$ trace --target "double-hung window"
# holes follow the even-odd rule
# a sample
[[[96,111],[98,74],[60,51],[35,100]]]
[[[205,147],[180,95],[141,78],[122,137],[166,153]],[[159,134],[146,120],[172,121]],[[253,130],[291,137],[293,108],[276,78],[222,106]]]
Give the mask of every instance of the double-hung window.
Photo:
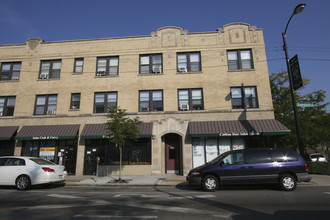
[[[45,79],[60,78],[61,66],[61,60],[44,60],[46,61],[41,61],[41,65],[40,70],[39,79]]]
[[[36,97],[36,101],[34,114],[37,115],[54,115],[56,114],[57,100],[57,96],[56,94],[54,95],[37,95]]]
[[[0,117],[3,116],[13,116],[14,112],[15,105],[16,99],[16,97],[14,96],[11,96],[7,97],[0,97]]]
[[[235,109],[242,109],[247,108],[245,109],[252,108],[258,108],[258,103],[256,87],[234,87],[232,88],[231,88],[232,108]]]
[[[74,73],[82,73],[83,71],[84,58],[75,58],[74,69]]]
[[[140,55],[140,74],[145,74],[158,73],[162,73],[162,54],[151,54],[149,55]]]
[[[97,67],[96,76],[116,76],[118,75],[119,65],[119,57],[117,56],[113,56],[109,57],[98,57],[97,60]]]
[[[252,54],[250,49],[245,49],[243,50],[233,50],[227,51],[228,63],[228,69],[231,70],[246,70],[253,69],[253,67]]]
[[[179,107],[179,111],[192,110],[202,110],[204,109],[203,102],[203,93],[202,89],[179,89],[178,91]]]
[[[154,90],[152,91],[140,91],[139,94],[139,110],[140,112],[157,111],[163,111],[163,91],[161,90]]]
[[[19,80],[21,68],[21,62],[14,62],[12,63],[2,63],[1,68],[0,77],[0,81],[3,80]]]
[[[80,109],[80,102],[81,94],[79,93],[72,93],[71,96],[71,100],[70,109]]]
[[[180,72],[197,72],[201,71],[201,59],[200,52],[189,52],[185,53],[177,53],[177,71]]]
[[[113,106],[117,106],[117,92],[97,92],[96,94],[95,92],[94,107],[94,113],[105,113],[107,112],[109,107]]]

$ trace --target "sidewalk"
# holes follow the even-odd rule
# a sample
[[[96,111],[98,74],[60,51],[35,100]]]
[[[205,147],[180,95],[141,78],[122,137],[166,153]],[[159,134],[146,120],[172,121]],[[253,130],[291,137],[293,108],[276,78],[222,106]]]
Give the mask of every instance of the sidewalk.
[[[135,175],[137,176],[124,176],[123,175],[121,179],[125,182],[117,182],[118,176],[108,176],[104,177],[88,176],[68,176],[66,181],[66,185],[71,186],[168,186],[185,185],[189,185],[186,181],[185,176],[174,175],[156,176],[141,176]],[[322,175],[311,175],[313,179],[309,182],[298,183],[298,185],[325,186],[330,186],[330,176]]]

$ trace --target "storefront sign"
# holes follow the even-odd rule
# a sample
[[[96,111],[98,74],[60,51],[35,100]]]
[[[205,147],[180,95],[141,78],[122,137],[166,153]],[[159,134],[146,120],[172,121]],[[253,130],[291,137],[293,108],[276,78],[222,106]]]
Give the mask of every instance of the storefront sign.
[[[219,133],[219,136],[223,137],[238,136],[258,136],[262,134],[258,132],[241,132],[239,133]]]
[[[37,137],[32,137],[32,140],[56,140],[60,138],[57,136],[35,136]]]
[[[42,158],[49,160],[52,160],[50,161],[54,160],[55,154],[55,147],[41,147],[40,150],[40,154],[38,155]]]

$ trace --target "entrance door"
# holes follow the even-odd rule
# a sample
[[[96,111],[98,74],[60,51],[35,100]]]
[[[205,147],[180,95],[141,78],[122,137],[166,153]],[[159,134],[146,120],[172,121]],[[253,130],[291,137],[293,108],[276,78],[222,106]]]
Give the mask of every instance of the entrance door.
[[[181,138],[179,135],[173,134],[169,134],[165,136],[165,141],[166,161],[166,173],[174,173],[179,174],[180,172],[180,162],[181,148],[181,144],[180,142]]]

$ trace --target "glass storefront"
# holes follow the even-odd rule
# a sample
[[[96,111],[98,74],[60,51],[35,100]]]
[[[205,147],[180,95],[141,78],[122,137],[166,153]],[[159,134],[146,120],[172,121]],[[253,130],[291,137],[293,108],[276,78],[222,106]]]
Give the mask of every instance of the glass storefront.
[[[48,160],[58,164],[64,165],[69,175],[75,175],[76,169],[77,147],[77,140],[51,140],[39,141],[27,140],[23,141],[23,145],[21,155],[24,156],[40,157]]]

